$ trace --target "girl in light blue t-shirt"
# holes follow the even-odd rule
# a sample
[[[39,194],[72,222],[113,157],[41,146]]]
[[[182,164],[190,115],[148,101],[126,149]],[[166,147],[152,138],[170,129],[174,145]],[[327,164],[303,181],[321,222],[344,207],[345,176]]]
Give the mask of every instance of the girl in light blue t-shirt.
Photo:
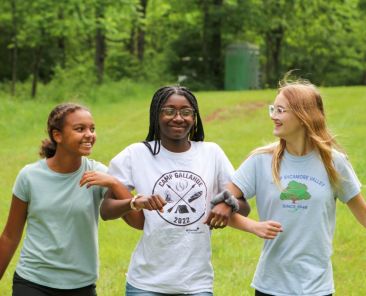
[[[286,82],[281,86],[273,105],[269,105],[269,115],[274,124],[273,134],[279,138],[279,142],[257,149],[245,160],[234,174],[228,188],[236,197],[243,196],[248,199],[256,196],[256,203],[260,220],[274,220],[280,222],[284,231],[272,240],[266,240],[258,263],[252,284],[256,296],[292,296],[296,295],[309,296],[321,296],[334,294],[333,274],[331,261],[332,243],[335,225],[336,200],[338,199],[347,205],[359,222],[366,227],[366,203],[361,194],[361,185],[351,165],[326,127],[325,117],[322,99],[315,86],[305,81]],[[272,228],[273,235],[279,230]]]
[[[130,194],[116,179],[106,173],[107,168],[103,164],[86,158],[91,152],[96,139],[95,126],[91,113],[83,106],[68,103],[56,106],[49,115],[47,127],[49,139],[43,141],[40,153],[43,159],[25,166],[18,175],[14,186],[11,206],[7,223],[0,239],[0,280],[4,273],[20,241],[24,227],[27,223],[25,238],[13,280],[13,296],[30,295],[55,295],[92,296],[96,295],[95,286],[98,273],[98,249],[97,228],[100,203],[107,188],[125,194]],[[129,200],[125,200],[123,206],[126,211],[130,211]]]

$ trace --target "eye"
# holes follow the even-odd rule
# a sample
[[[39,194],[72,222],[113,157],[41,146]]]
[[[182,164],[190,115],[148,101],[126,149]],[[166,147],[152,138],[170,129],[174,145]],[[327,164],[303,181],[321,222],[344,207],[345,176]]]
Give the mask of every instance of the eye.
[[[194,115],[194,110],[189,108],[185,108],[180,110],[180,114],[184,117],[189,117]]]
[[[280,114],[284,113],[286,110],[285,108],[281,107],[277,107],[277,112]]]
[[[176,110],[173,108],[162,108],[161,110],[164,115],[167,116],[174,116],[176,114]]]
[[[90,130],[93,134],[95,131],[95,127],[91,127]]]
[[[78,127],[74,129],[78,132],[82,132],[83,131],[83,127]]]

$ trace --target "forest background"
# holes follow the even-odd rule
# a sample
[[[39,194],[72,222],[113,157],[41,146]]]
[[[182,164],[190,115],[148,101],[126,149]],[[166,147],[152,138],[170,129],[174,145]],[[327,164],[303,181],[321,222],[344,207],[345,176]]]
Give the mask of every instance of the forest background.
[[[21,97],[36,96],[39,83],[46,84],[64,85],[72,94],[75,89],[79,93],[104,83],[129,80],[138,83],[162,84],[179,82],[195,90],[224,89],[224,65],[226,49],[231,44],[245,42],[258,46],[260,66],[259,88],[274,87],[281,76],[290,69],[299,69],[297,74],[321,86],[366,85],[366,0],[186,0],[34,0],[30,1],[0,0],[0,90]],[[55,91],[47,98],[61,100],[69,93]]]

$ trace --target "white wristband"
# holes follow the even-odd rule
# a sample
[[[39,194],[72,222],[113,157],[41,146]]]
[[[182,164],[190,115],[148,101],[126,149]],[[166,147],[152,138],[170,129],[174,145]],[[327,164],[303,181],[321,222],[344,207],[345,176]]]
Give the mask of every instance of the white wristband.
[[[130,207],[131,209],[136,211],[140,211],[142,209],[138,209],[135,207],[135,203],[136,199],[137,199],[143,196],[144,195],[138,194],[136,195],[131,199],[130,203]]]

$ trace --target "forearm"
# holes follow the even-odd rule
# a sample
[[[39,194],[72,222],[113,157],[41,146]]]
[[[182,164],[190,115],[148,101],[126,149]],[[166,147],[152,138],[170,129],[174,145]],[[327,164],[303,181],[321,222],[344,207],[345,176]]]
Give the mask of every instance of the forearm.
[[[267,220],[269,221],[256,221],[242,216],[238,214],[235,214],[230,217],[229,224],[231,227],[248,232],[252,233],[256,235],[261,238],[268,239],[274,239],[279,233],[283,231],[280,223],[275,221]]]
[[[253,228],[254,230],[254,225],[259,222],[257,222],[249,218],[245,217],[241,214],[236,214],[234,213],[230,218],[228,224],[231,227],[248,232],[253,233],[255,234]]]
[[[239,214],[246,217],[248,216],[251,210],[250,206],[246,199],[244,197],[240,197],[239,199],[238,197],[239,209],[238,214]]]
[[[110,220],[117,219],[122,217],[126,223],[132,227],[140,230],[143,229],[144,223],[144,215],[142,211],[138,211],[132,210],[130,204],[132,195],[129,193],[131,197],[127,198],[127,194],[120,195],[117,197],[114,196],[114,192],[112,193],[109,189],[100,207],[100,214],[103,220]],[[116,198],[122,198],[120,199],[114,199]]]
[[[366,202],[361,194],[358,194],[350,200],[347,204],[350,209],[355,217],[358,221],[359,223],[365,227],[366,227]]]
[[[103,220],[111,220],[120,218],[125,215],[132,210],[130,206],[130,203],[131,199],[117,200],[109,197],[105,197],[101,205],[100,210],[100,214]]]
[[[19,244],[20,239],[14,241],[14,240],[10,239],[7,235],[3,233],[0,238],[0,252],[1,256],[0,257],[0,281],[3,276]]]

